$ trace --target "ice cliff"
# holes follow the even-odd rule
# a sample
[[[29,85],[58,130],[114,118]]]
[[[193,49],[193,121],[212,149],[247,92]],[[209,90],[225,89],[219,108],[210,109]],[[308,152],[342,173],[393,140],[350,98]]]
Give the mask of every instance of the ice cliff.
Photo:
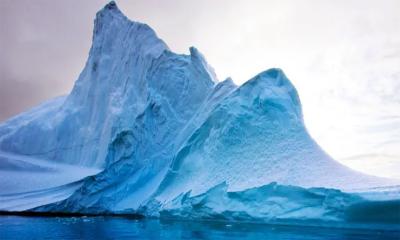
[[[309,135],[304,125],[300,100],[295,88],[280,69],[270,69],[257,75],[241,86],[236,86],[230,78],[219,83],[212,69],[198,50],[192,47],[189,55],[174,54],[148,25],[128,20],[113,1],[96,14],[93,35],[93,42],[86,65],[68,96],[51,100],[0,125],[0,209],[4,211],[27,211],[95,214],[120,213],[133,213],[148,216],[191,219],[214,219],[236,221],[258,221],[270,223],[345,224],[351,222],[366,222],[398,224],[400,217],[400,190],[398,181],[368,176],[352,170],[340,164],[327,155]],[[24,179],[33,179],[32,184],[24,185]]]

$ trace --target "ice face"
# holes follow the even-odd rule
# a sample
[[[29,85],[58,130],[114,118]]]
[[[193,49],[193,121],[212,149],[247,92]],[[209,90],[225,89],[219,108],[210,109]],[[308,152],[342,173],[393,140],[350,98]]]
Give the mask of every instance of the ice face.
[[[229,192],[227,183],[222,183],[211,188],[204,193],[194,196],[191,191],[179,195],[174,199],[163,204],[162,208],[159,212],[159,217],[170,219],[236,221],[255,222],[279,224],[292,224],[337,227],[362,227],[367,225],[371,228],[395,228],[400,220],[398,212],[400,205],[399,199],[394,200],[385,193],[370,193],[370,196],[386,196],[377,201],[367,198],[361,194],[345,193],[338,190],[322,188],[305,188],[281,185],[273,182],[269,184],[240,191]],[[382,223],[371,227],[371,223]],[[389,226],[383,226],[382,222]]]
[[[309,135],[304,125],[300,100],[295,88],[280,69],[271,69],[257,75],[241,86],[236,86],[230,78],[220,82],[200,51],[191,46],[189,55],[174,54],[149,26],[128,20],[112,1],[97,13],[93,34],[93,43],[87,62],[72,91],[68,96],[49,101],[0,125],[0,150],[9,157],[0,167],[7,174],[23,171],[33,175],[38,168],[40,173],[49,165],[58,170],[49,177],[67,176],[78,168],[86,170],[74,178],[58,178],[56,186],[39,184],[15,193],[0,192],[0,209],[5,210],[22,210],[91,213],[138,213],[154,216],[198,217],[215,216],[226,210],[231,214],[227,219],[238,220],[235,216],[245,211],[248,218],[268,220],[281,216],[297,207],[304,209],[291,215],[290,219],[336,217],[337,221],[347,221],[341,214],[348,207],[363,201],[360,195],[333,194],[339,189],[350,192],[360,189],[397,185],[396,181],[364,175],[342,166],[327,155]],[[317,190],[309,190],[310,187],[324,187],[323,194],[313,197]],[[280,204],[289,204],[281,210],[269,211]],[[289,193],[287,201],[271,203]],[[218,201],[226,202],[228,209],[214,204]],[[261,205],[266,215],[254,213]],[[30,164],[32,158],[40,158],[40,164]],[[332,196],[332,202],[326,202],[326,196]],[[17,164],[20,159],[25,159],[23,164]],[[396,189],[392,195],[399,197]]]
[[[194,110],[188,107],[196,108],[210,89],[215,81],[212,69],[208,69],[204,59],[199,52],[193,48],[191,56],[180,56],[170,52],[164,42],[158,38],[153,30],[145,24],[129,21],[114,4],[109,4],[97,14],[93,34],[93,42],[86,65],[75,84],[74,88],[63,104],[44,108],[40,111],[29,114],[23,114],[19,116],[19,120],[3,124],[2,129],[10,128],[14,131],[8,131],[1,135],[0,144],[2,150],[11,152],[37,156],[45,159],[80,165],[103,167],[109,142],[119,130],[130,125],[130,120],[135,118],[142,113],[151,100],[155,108],[164,101],[171,105],[177,113],[176,117],[184,119],[190,117]],[[37,139],[37,134],[43,137]]]

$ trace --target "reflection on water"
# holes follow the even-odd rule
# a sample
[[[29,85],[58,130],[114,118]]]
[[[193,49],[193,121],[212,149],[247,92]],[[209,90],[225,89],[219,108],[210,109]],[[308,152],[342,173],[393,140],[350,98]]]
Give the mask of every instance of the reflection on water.
[[[384,231],[360,230],[331,229],[327,228],[277,226],[253,224],[234,224],[214,222],[188,222],[164,220],[139,220],[116,217],[33,217],[11,216],[0,216],[0,239],[4,240],[7,239],[258,239],[308,239],[393,239],[400,240],[400,231]]]

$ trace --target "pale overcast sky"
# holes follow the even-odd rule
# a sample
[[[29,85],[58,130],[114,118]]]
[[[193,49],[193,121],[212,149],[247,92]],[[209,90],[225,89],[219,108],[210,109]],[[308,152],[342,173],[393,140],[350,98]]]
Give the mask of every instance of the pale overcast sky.
[[[281,67],[298,89],[303,105],[306,125],[314,138],[334,158],[352,167],[365,172],[379,175],[400,177],[400,1],[394,0],[295,0],[291,1],[251,0],[221,0],[217,1],[159,0],[118,0],[119,7],[130,19],[148,23],[175,52],[188,53],[189,46],[196,46],[215,69],[220,81],[229,76],[239,85],[261,71],[273,67]],[[98,0],[34,0],[0,0],[0,122],[49,98],[68,93],[84,66],[91,43],[94,14],[108,1]]]

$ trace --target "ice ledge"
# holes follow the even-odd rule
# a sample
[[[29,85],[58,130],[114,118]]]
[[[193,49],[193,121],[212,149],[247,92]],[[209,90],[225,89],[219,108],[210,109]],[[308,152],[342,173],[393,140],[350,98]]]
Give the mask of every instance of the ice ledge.
[[[172,200],[159,205],[159,217],[168,219],[201,220],[215,220],[231,222],[256,222],[260,223],[311,226],[321,226],[353,228],[357,227],[377,229],[397,229],[400,216],[394,211],[387,209],[399,209],[400,201],[396,200],[384,193],[376,192],[372,194],[380,200],[371,199],[355,193],[351,193],[329,188],[305,188],[296,186],[284,185],[274,182],[261,186],[233,192],[228,191],[228,186],[226,181],[216,185],[203,194],[195,195],[190,191],[181,194]],[[393,193],[397,198],[400,194],[393,189]],[[388,223],[385,226],[379,223]]]

